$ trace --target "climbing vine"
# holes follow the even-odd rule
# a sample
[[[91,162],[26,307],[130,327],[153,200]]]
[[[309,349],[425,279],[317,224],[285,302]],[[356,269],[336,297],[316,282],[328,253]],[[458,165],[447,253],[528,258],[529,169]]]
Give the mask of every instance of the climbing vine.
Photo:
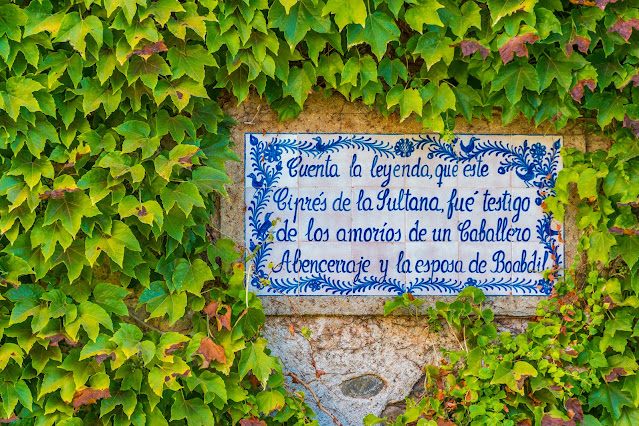
[[[336,92],[403,120],[412,115],[434,132],[453,133],[455,118],[491,118],[497,107],[505,124],[522,114],[537,124],[548,121],[558,129],[580,116],[615,141],[609,153],[565,152],[565,167],[546,206],[561,218],[574,182],[579,195],[580,267],[571,269],[525,333],[514,338],[496,331],[478,293],[430,313],[435,324],[444,317],[464,335],[464,351],[446,353],[450,365],[429,370],[430,393],[405,413],[404,422],[432,419],[468,423],[551,424],[637,422],[639,402],[636,374],[639,238],[637,234],[639,97],[638,0],[465,0],[210,0],[190,1],[168,0],[5,0],[0,3],[0,371],[0,421],[30,424],[303,424],[315,421],[302,393],[288,393],[279,362],[271,357],[259,332],[264,319],[259,300],[244,288],[243,252],[211,226],[216,197],[226,195],[226,161],[238,160],[229,145],[229,120],[216,103],[229,92],[242,103],[252,90],[265,98],[283,120],[298,115],[311,91]]]

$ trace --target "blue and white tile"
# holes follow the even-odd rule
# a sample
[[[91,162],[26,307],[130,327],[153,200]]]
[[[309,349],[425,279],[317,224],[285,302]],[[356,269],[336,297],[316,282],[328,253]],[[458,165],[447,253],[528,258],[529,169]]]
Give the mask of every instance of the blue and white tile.
[[[541,181],[543,187],[547,186],[547,181],[553,174],[556,175],[562,166],[560,151],[563,141],[562,137],[552,136],[522,135],[512,136],[512,145],[519,155],[517,158],[513,157],[513,164],[518,165],[514,169],[511,178],[511,186],[514,188],[524,188],[528,187],[539,186]],[[556,141],[559,141],[559,147],[554,146]],[[526,147],[525,154],[523,148]]]
[[[411,293],[415,295],[451,295],[459,291],[459,273],[461,266],[459,259],[459,242],[440,243],[436,242],[407,242],[406,247],[407,258],[411,261],[411,270],[407,274],[407,280]]]
[[[299,182],[295,170],[291,173],[287,164],[299,156],[297,134],[245,134],[245,179],[247,187],[251,186],[255,188],[267,186],[274,187],[298,186]],[[266,173],[271,178],[264,178]]]
[[[353,175],[352,182],[353,186],[383,188],[387,187],[394,188],[400,188],[405,186],[405,178],[401,171],[406,161],[405,156],[395,154],[395,147],[403,137],[403,135],[381,135],[371,134],[364,137],[363,141],[364,145],[355,147],[352,152],[349,167]],[[398,151],[405,155],[404,151]]]
[[[356,291],[353,295],[393,295],[402,294],[406,288],[406,273],[400,270],[397,262],[406,260],[406,242],[401,242],[393,243],[385,242],[383,243],[352,243],[352,258],[358,262],[363,259],[368,261],[370,265],[366,271],[362,271],[358,280],[354,284]]]
[[[317,241],[345,241],[338,237],[338,230],[342,230],[340,234],[347,233],[351,228],[353,208],[351,197],[351,188],[299,188],[300,200],[304,200],[304,204],[299,212],[299,219],[300,241],[310,242]]]
[[[299,274],[295,269],[294,261],[296,252],[299,247],[299,243],[295,242],[279,242],[275,243],[263,243],[260,248],[249,261],[250,282],[254,289],[256,284],[263,287],[257,290],[259,295],[287,295],[292,296],[298,294]]]
[[[481,188],[502,188],[510,187],[511,181],[511,171],[503,167],[504,157],[495,151],[501,147],[507,147],[510,143],[511,135],[457,135],[458,139],[456,150],[460,158],[465,160],[459,162],[459,168],[458,173],[459,177],[458,182],[458,187]]]
[[[464,272],[459,273],[460,281],[467,286],[472,285],[480,288],[488,295],[506,295],[511,292],[508,288],[512,278],[512,271],[508,268],[511,263],[512,251],[512,245],[509,243],[504,243],[497,246],[492,243],[460,243],[459,248],[459,258],[463,263]]]
[[[305,134],[301,133],[297,135],[300,150],[300,157],[298,162],[299,183],[300,187],[351,187],[352,181],[349,170],[352,149],[347,142],[343,144],[339,141],[346,141],[354,135],[343,134]]]
[[[299,218],[296,213],[294,202],[298,197],[298,188],[263,188],[257,189],[245,188],[245,224],[247,230],[246,239],[256,241],[264,241],[268,238],[281,241],[292,240],[297,240],[299,234],[298,227]]]
[[[349,294],[354,275],[353,268],[352,248],[350,243],[322,242],[299,242],[301,258],[300,280],[299,295],[344,295]]]

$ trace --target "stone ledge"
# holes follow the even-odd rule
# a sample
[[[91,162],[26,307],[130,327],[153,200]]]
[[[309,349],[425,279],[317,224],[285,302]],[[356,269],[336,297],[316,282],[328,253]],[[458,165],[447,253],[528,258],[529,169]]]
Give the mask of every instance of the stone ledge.
[[[265,315],[271,316],[384,316],[384,303],[393,300],[395,296],[260,296],[264,309]],[[530,317],[535,316],[536,308],[540,301],[548,298],[544,296],[488,296],[484,306],[492,309],[496,316],[505,317]],[[448,303],[455,301],[455,296],[426,296],[421,298],[427,303],[421,306],[434,307],[437,300]],[[405,316],[410,315],[406,310],[398,309],[390,315]]]

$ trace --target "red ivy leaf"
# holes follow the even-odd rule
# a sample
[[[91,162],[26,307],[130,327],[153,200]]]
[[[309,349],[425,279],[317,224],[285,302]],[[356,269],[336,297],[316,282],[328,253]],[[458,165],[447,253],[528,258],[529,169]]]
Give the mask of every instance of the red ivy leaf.
[[[69,345],[74,347],[77,343],[77,341],[74,341],[68,338],[68,336],[61,334],[55,334],[53,335],[48,336],[44,337],[49,340],[50,340],[50,345],[53,346],[59,346],[59,342],[63,340]]]
[[[577,82],[575,86],[571,91],[571,95],[576,102],[581,103],[582,98],[584,94],[584,86],[589,88],[593,93],[596,86],[594,79],[582,79]]]
[[[570,418],[575,420],[582,423],[584,418],[583,414],[583,410],[581,404],[577,398],[569,398],[565,403],[565,407]]]
[[[48,190],[44,192],[45,193],[39,195],[40,200],[42,200],[46,199],[50,197],[54,199],[58,199],[63,197],[65,194],[65,192],[70,192],[68,193],[74,192],[80,190],[77,188],[63,188],[59,189],[53,190]]]
[[[134,55],[134,54],[142,57],[145,59],[149,57],[155,53],[158,53],[164,51],[169,51],[163,40],[147,45],[140,49],[133,50],[133,52],[128,55],[127,59]]]
[[[15,421],[21,419],[14,414],[11,417],[7,418],[0,418],[0,423],[11,423]]]
[[[462,40],[462,42],[451,45],[451,47],[461,46],[462,52],[464,57],[469,56],[473,54],[479,50],[483,59],[490,55],[490,50],[483,46],[478,42],[474,40]]]
[[[202,368],[208,368],[210,362],[214,360],[222,363],[226,363],[226,356],[223,347],[213,342],[213,341],[210,337],[206,337],[201,340],[201,344],[196,353],[201,355],[205,358],[202,364]]]
[[[525,419],[517,422],[517,426],[532,426],[532,423],[530,419]]]
[[[229,306],[220,304],[216,301],[211,301],[202,311],[207,315],[210,320],[213,317],[215,317],[217,322],[218,332],[223,327],[230,331],[231,329],[230,320],[231,322],[231,309]],[[225,314],[219,314],[218,311],[221,308],[225,308],[226,310]]]
[[[216,301],[211,301],[203,310],[203,312],[207,315],[209,319],[217,315],[218,306],[218,302]]]
[[[595,4],[603,11],[608,3],[615,3],[618,1],[616,0],[595,0]]]
[[[574,45],[577,45],[578,50],[583,53],[588,53],[588,51],[591,40],[587,38],[579,36],[575,36],[573,40],[567,43],[566,48],[566,56],[570,56],[573,53]]]
[[[611,382],[616,381],[618,377],[627,375],[626,370],[620,367],[614,367],[611,372],[604,377],[605,381],[607,382]]]
[[[542,419],[541,424],[541,426],[576,426],[576,422],[573,420],[566,420],[559,418],[552,417],[550,414],[546,414]]]
[[[255,417],[251,417],[250,419],[241,419],[238,423],[242,426],[266,426],[265,422]]]
[[[617,32],[627,43],[632,33],[633,29],[639,30],[639,19],[635,18],[627,21],[621,18],[612,26],[608,29],[608,33]]]
[[[627,113],[624,116],[623,127],[632,129],[633,134],[638,137],[639,137],[639,120],[631,120]],[[611,230],[612,232],[612,227]]]
[[[609,230],[608,232],[619,235],[639,235],[639,230],[621,228],[617,226],[612,226]],[[637,126],[639,126],[639,121],[632,121],[633,123],[634,129],[633,133],[638,134],[636,133],[637,129]],[[630,127],[625,125],[626,124],[626,120],[624,117],[624,127]]]
[[[99,365],[106,360],[106,359],[111,358],[112,361],[116,361],[116,354],[113,352],[112,352],[108,354],[100,354],[95,356],[95,358],[98,364]]]
[[[528,50],[526,44],[527,43],[531,44],[539,40],[539,36],[532,33],[529,33],[513,37],[510,41],[509,39],[499,50],[499,52],[504,64],[509,63],[514,57],[515,52],[518,57],[528,56]]]
[[[184,346],[184,342],[180,342],[172,345],[166,349],[165,350],[165,356],[167,356],[173,354],[176,350],[180,349]]]
[[[579,5],[590,6],[595,6],[596,4],[594,1],[590,0],[569,0],[571,3]]]
[[[97,402],[97,400],[110,397],[110,393],[109,389],[98,389],[86,388],[80,391],[76,391],[73,397],[73,403],[74,411],[76,411],[83,405],[89,405]]]

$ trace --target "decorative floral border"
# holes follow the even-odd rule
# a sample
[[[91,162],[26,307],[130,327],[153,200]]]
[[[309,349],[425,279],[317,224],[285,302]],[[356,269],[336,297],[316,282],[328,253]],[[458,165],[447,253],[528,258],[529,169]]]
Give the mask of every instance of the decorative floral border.
[[[253,134],[247,133],[246,138],[251,173],[246,176],[255,192],[247,207],[246,238],[252,261],[250,284],[256,288],[275,294],[308,293],[323,290],[323,294],[356,295],[372,290],[393,294],[402,294],[408,292],[415,294],[456,294],[468,286],[475,286],[485,291],[529,295],[548,295],[552,290],[554,280],[515,278],[517,279],[489,278],[480,281],[470,278],[463,282],[455,279],[414,280],[408,284],[395,279],[381,280],[377,277],[363,277],[354,283],[321,275],[306,276],[299,279],[271,278],[267,258],[273,247],[269,235],[272,224],[272,213],[265,210],[271,196],[271,191],[281,177],[283,154],[297,152],[314,158],[352,148],[375,153],[386,158],[409,157],[417,150],[428,150],[427,159],[439,158],[452,163],[464,163],[493,156],[501,159],[498,174],[504,174],[512,170],[528,187],[537,188],[536,203],[539,207],[546,196],[553,195],[560,159],[560,137],[548,148],[540,143],[528,144],[527,139],[521,146],[514,146],[499,140],[482,140],[472,136],[466,144],[456,137],[450,143],[430,135],[401,138],[395,144],[373,139],[367,135],[344,136],[339,134],[325,142],[320,135],[301,142],[289,135],[273,135],[270,141],[261,141]],[[541,243],[550,258],[554,260],[553,274],[556,278],[564,251],[560,251],[561,231],[552,229],[552,215],[546,211],[535,227]]]

